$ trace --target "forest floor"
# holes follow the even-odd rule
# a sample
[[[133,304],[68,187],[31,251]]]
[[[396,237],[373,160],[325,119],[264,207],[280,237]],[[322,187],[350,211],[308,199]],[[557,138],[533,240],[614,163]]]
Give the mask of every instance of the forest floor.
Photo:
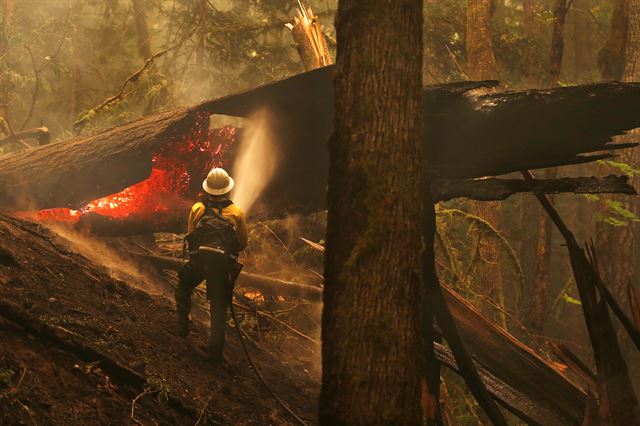
[[[47,228],[0,212],[0,375],[0,425],[27,424],[227,424],[266,425],[294,424],[294,419],[278,405],[257,379],[243,354],[235,332],[229,324],[223,364],[215,367],[206,361],[205,347],[209,324],[195,319],[195,329],[186,340],[177,336],[175,311],[171,293],[172,276],[156,274],[155,278],[146,278],[148,288],[119,279],[113,270],[79,253],[78,245]],[[249,349],[254,360],[270,385],[288,404],[295,413],[310,423],[315,423],[320,374],[313,360],[317,346],[299,358],[294,351],[283,357],[283,348],[271,345],[282,337],[264,327],[261,340],[259,324],[255,341]]]

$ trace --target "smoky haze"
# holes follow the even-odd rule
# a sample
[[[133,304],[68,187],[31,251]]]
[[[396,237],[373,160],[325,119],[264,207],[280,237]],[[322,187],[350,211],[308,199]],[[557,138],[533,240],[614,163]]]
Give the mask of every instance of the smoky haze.
[[[234,194],[234,202],[248,213],[274,175],[279,162],[279,154],[273,127],[273,115],[265,108],[252,114],[247,121],[247,125],[244,127],[233,168],[234,178],[236,182]]]

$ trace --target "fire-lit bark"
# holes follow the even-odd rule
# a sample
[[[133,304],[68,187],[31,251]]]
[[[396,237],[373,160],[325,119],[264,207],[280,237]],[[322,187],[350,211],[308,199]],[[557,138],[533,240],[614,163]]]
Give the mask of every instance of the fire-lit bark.
[[[624,60],[628,27],[628,21],[627,17],[629,0],[614,0],[614,7],[612,15],[609,36],[604,46],[600,51],[598,61],[602,79],[607,80],[620,80],[625,67]]]
[[[323,320],[323,373],[319,415],[321,424],[421,424],[421,345],[420,330],[421,191],[420,185],[422,117],[421,100],[422,42],[422,0],[382,0],[377,2],[339,2],[336,20],[338,50],[335,74],[335,110],[334,129],[330,141],[330,160]]]

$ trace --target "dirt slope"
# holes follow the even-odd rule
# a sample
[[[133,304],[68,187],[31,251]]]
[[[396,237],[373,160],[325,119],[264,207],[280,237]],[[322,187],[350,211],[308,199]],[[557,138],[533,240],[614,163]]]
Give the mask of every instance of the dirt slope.
[[[162,296],[153,296],[113,278],[107,269],[74,252],[67,241],[37,224],[20,220],[0,211],[0,425],[27,424],[236,424],[265,425],[294,424],[294,420],[273,400],[257,380],[242,353],[233,329],[228,329],[225,359],[221,366],[213,367],[206,363],[204,348],[207,326],[200,323],[187,341],[175,335],[175,315],[172,301]],[[298,368],[292,368],[270,353],[253,349],[251,354],[268,381],[299,416],[313,424],[319,386],[317,380]],[[137,397],[134,412],[132,417],[132,401]]]

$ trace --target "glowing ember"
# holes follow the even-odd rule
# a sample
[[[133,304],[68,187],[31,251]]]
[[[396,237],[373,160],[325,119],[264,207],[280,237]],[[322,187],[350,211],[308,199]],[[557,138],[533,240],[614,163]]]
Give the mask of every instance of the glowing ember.
[[[195,126],[194,133],[185,139],[171,142],[153,156],[151,174],[147,179],[129,187],[116,194],[95,200],[76,210],[61,208],[42,210],[37,213],[36,219],[43,221],[63,221],[75,224],[85,215],[92,213],[110,219],[122,219],[126,218],[153,222],[161,219],[164,213],[175,210],[176,206],[187,206],[202,191],[201,182],[212,167],[222,165],[224,161],[224,154],[235,141],[236,129],[230,126],[214,130],[205,135],[206,126]]]

